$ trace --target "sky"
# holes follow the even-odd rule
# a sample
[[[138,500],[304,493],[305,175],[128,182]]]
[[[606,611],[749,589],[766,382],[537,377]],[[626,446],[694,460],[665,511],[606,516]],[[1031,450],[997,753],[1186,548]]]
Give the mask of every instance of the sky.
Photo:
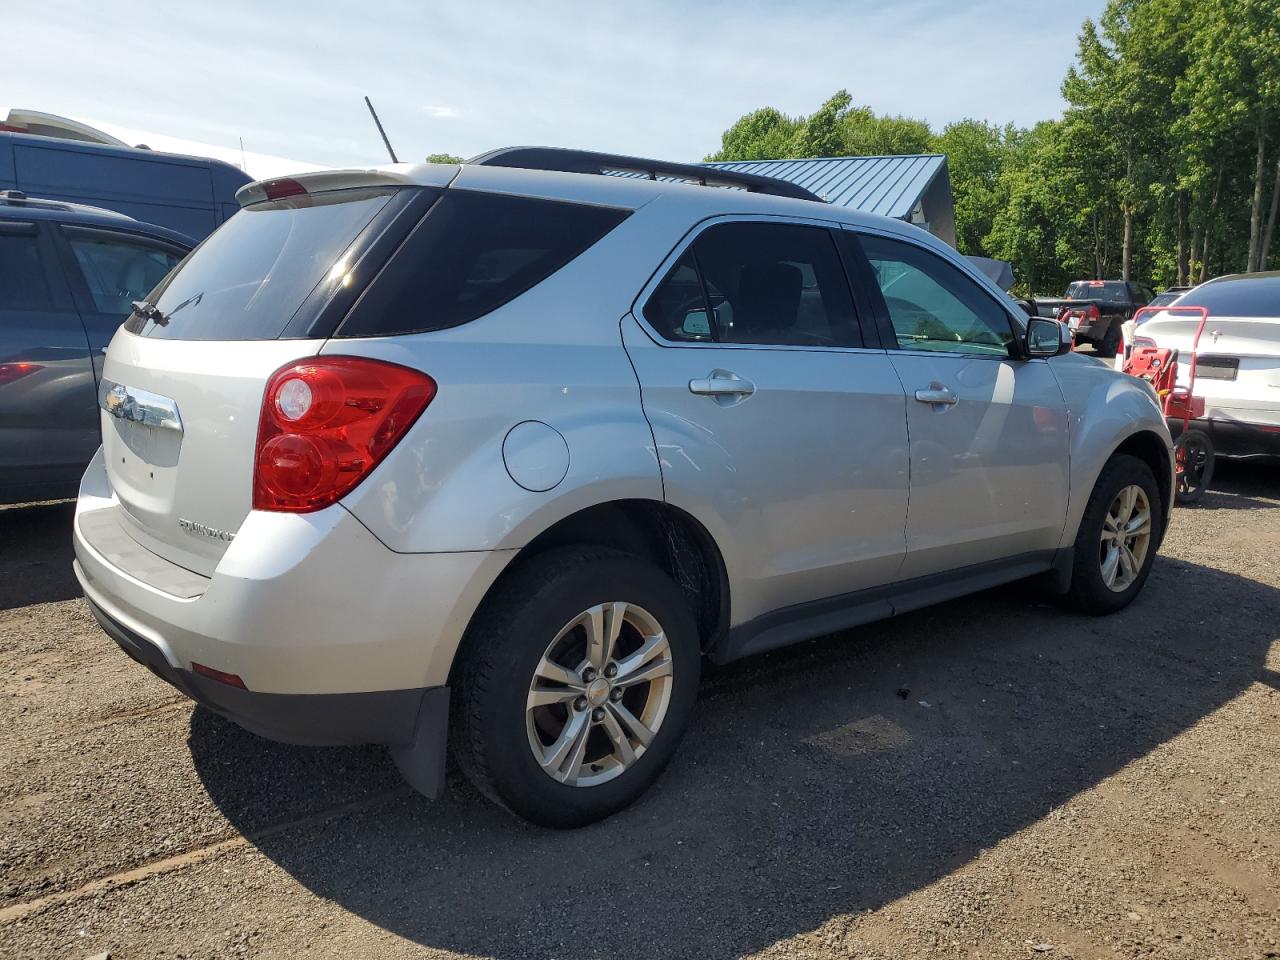
[[[744,113],[768,104],[790,114],[810,113],[840,87],[878,112],[924,117],[936,127],[966,117],[1027,125],[1062,113],[1059,85],[1073,55],[1081,21],[1100,12],[1104,0],[866,0],[769,3],[747,0],[616,2],[348,2],[274,0],[186,3],[169,0],[46,0],[25,6],[19,33],[0,43],[0,116],[14,106],[232,147],[328,166],[368,165],[388,161],[361,97],[370,96],[401,160],[420,160],[437,151],[468,157],[499,146],[538,144],[695,161],[718,148],[721,133]]]

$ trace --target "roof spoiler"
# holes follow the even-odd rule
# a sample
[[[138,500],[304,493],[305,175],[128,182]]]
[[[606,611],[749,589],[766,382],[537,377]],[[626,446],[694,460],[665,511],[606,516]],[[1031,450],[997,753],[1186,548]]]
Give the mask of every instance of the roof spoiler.
[[[378,168],[300,173],[293,176],[257,181],[242,186],[235,194],[239,207],[244,207],[270,199],[347,189],[389,187],[424,186],[447,186],[459,172],[458,165],[424,164],[415,166],[400,165],[400,171],[393,168]]]
[[[500,148],[472,158],[468,164],[599,175],[614,173],[640,174],[652,179],[665,178],[690,181],[701,185],[742,189],[753,192],[826,203],[823,198],[795,184],[773,177],[725,170],[698,165],[655,160],[636,157],[569,149],[525,146]]]

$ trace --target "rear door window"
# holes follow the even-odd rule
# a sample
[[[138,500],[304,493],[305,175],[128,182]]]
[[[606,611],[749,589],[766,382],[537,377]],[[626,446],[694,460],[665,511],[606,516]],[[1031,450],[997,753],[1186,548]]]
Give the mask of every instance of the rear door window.
[[[125,328],[149,337],[186,340],[260,340],[278,338],[313,290],[326,280],[337,287],[349,281],[344,255],[358,235],[388,204],[395,190],[362,188],[299,196],[255,204],[241,210],[205,240],[157,293],[155,303],[163,323],[134,313]]]
[[[676,264],[644,307],[645,318],[666,339],[679,342],[711,340],[715,342],[759,345],[823,347],[862,347],[848,281],[832,236],[826,228],[811,225],[748,221],[715,224],[702,233]]]
[[[97,312],[123,318],[131,312],[133,302],[146,297],[182,258],[183,251],[112,231],[63,226],[64,231]]]
[[[577,203],[448,189],[412,233],[340,328],[337,336],[358,337],[422,332],[458,326],[489,313],[546,279],[588,249],[629,215],[629,211]]]

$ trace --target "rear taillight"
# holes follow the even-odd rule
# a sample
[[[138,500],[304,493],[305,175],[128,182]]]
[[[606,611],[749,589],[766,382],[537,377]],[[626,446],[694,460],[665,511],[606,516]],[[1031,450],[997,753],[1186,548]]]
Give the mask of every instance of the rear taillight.
[[[309,512],[331,505],[356,487],[399,441],[435,396],[437,385],[432,378],[416,370],[381,361],[350,357],[322,357],[288,365],[274,373],[267,383],[259,427],[254,477],[253,508],[271,511]]]
[[[1100,319],[1101,314],[1097,305],[1092,303],[1087,305],[1086,309],[1084,310],[1083,315],[1086,319],[1095,320]]]

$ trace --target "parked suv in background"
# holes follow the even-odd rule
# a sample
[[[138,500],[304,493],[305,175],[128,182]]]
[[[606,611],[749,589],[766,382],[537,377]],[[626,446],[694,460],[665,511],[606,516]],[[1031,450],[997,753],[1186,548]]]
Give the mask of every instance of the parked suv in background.
[[[146,295],[191,248],[192,242],[178,233],[103,209],[29,198],[19,191],[0,191],[0,503],[73,497],[85,468],[100,444],[97,381],[107,343],[132,309],[131,302]]]
[[[1100,614],[1124,607],[1142,587],[1165,529],[1172,479],[1170,437],[1151,389],[1071,350],[1058,322],[1030,317],[947,246],[911,225],[833,207],[784,181],[622,157],[518,147],[458,165],[422,165],[327,173],[245,186],[242,212],[216,231],[126,324],[110,345],[102,389],[104,446],[84,477],[75,523],[76,573],[101,624],[128,653],[201,703],[266,736],[297,743],[386,743],[409,783],[431,796],[442,788],[447,731],[461,766],[489,797],[538,824],[579,825],[611,814],[642,793],[671,757],[693,709],[702,656],[724,662],[1034,574],[1045,574],[1076,609]]]

